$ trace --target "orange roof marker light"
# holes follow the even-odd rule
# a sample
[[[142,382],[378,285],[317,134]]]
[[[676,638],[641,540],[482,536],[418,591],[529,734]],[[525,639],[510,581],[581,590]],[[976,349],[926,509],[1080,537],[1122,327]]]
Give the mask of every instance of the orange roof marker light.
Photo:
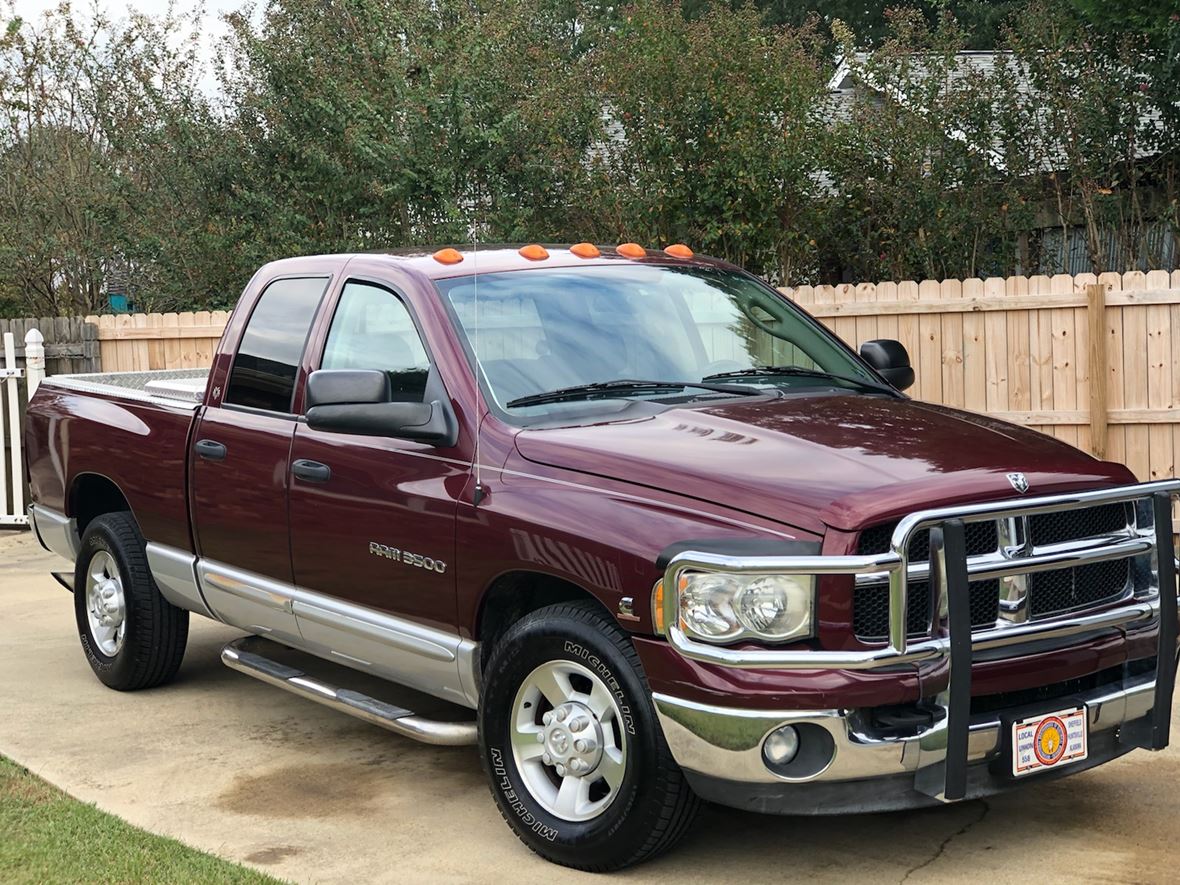
[[[538,244],[531,244],[523,247],[518,250],[520,255],[529,260],[536,261],[548,259],[549,254],[545,248]]]
[[[693,250],[683,244],[678,243],[667,246],[663,251],[670,256],[685,259],[689,259],[693,258],[694,254]]]
[[[636,259],[646,257],[647,252],[643,247],[633,242],[628,242],[616,246],[616,252],[624,257]]]
[[[594,244],[587,242],[581,242],[570,247],[569,252],[577,257],[588,259],[596,258],[600,256],[600,251]]]
[[[451,265],[459,263],[463,261],[463,256],[457,249],[447,247],[434,252],[432,258],[443,265]]]

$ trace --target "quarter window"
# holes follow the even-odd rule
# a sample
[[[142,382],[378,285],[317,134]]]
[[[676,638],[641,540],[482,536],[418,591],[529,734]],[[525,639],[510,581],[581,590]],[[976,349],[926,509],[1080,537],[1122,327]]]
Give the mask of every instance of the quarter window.
[[[421,402],[424,398],[430,361],[408,309],[398,297],[388,290],[375,285],[350,281],[345,287],[330,328],[321,367],[325,369],[363,369],[384,371],[390,376],[394,400]]]
[[[254,309],[243,334],[230,376],[225,403],[284,413],[290,412],[297,373],[312,321],[327,284],[327,278],[293,278],[273,281],[264,291]]]

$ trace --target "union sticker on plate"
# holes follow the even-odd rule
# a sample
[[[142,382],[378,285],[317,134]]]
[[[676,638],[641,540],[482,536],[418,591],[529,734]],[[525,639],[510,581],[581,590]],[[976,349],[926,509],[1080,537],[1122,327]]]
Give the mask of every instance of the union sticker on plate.
[[[1054,713],[1027,718],[1013,723],[1013,775],[1019,777],[1047,768],[1085,759],[1088,755],[1087,732],[1087,716],[1085,707],[1077,707]]]

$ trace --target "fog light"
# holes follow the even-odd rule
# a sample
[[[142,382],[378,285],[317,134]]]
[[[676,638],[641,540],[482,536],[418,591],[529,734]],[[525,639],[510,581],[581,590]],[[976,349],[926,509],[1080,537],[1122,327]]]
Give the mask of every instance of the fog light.
[[[777,767],[785,766],[795,758],[799,748],[799,735],[795,727],[791,725],[785,725],[771,732],[763,742],[763,753],[764,759],[768,766]]]

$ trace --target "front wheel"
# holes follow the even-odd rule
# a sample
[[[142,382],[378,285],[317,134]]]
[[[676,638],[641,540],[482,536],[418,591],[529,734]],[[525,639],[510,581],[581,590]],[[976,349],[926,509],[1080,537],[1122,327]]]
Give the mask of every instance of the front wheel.
[[[479,711],[480,747],[495,799],[503,817],[527,846],[548,860],[587,871],[611,871],[638,863],[668,849],[687,831],[699,804],[671,755],[659,727],[637,656],[628,637],[594,603],[562,603],[534,612],[515,625],[495,647],[486,670]]]

